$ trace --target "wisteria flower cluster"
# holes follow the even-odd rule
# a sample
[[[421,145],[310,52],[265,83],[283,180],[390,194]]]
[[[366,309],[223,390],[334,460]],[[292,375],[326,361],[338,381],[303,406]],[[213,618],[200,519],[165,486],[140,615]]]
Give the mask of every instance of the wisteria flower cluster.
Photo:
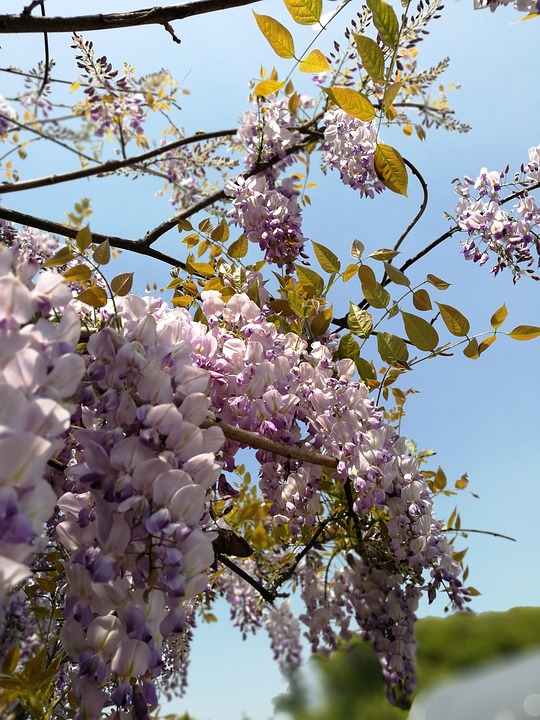
[[[492,171],[483,168],[476,179],[465,177],[464,182],[457,184],[455,190],[461,196],[455,208],[457,223],[460,229],[467,232],[469,239],[461,241],[465,259],[484,265],[493,253],[497,259],[491,271],[495,276],[505,268],[510,268],[515,281],[523,275],[529,275],[536,279],[533,268],[538,265],[540,253],[539,233],[540,229],[540,213],[534,197],[528,193],[537,188],[540,179],[539,164],[539,147],[529,148],[529,163],[523,167],[523,178],[519,183],[518,190],[510,197],[518,199],[512,210],[507,211],[502,207],[507,200],[501,197],[502,187],[515,187],[517,183],[504,182],[507,170],[502,172]]]
[[[323,167],[335,169],[339,172],[343,183],[360,192],[360,196],[373,198],[376,193],[381,193],[385,188],[384,184],[378,179],[374,164],[374,156],[377,140],[377,131],[374,123],[365,123],[351,116],[339,109],[333,109],[326,113],[323,119],[324,128],[323,161]]]

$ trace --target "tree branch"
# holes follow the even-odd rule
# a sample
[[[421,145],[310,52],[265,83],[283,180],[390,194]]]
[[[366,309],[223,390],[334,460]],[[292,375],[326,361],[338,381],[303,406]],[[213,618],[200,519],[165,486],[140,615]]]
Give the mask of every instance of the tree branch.
[[[221,563],[227,567],[253,587],[254,587],[264,600],[272,604],[277,597],[287,597],[287,594],[279,594],[273,591],[269,591],[260,583],[230,559],[221,554],[216,554],[216,559]]]
[[[33,216],[17,211],[8,209],[0,206],[0,219],[35,228],[62,236],[75,239],[79,230],[45,219]],[[179,260],[147,246],[140,241],[134,241],[123,238],[107,235],[98,234],[93,232],[92,235],[94,242],[99,243],[108,240],[111,246],[122,249],[156,259],[168,264],[186,270],[185,263]]]
[[[260,0],[201,0],[190,2],[163,7],[147,8],[124,13],[101,14],[66,17],[39,17],[28,14],[14,15],[0,15],[0,32],[11,34],[26,33],[39,33],[80,32],[96,30],[106,30],[154,24],[165,25],[169,22],[221,10],[253,4]]]
[[[0,185],[0,195],[8,193],[50,186],[96,175],[100,175],[113,172],[119,169],[139,164],[174,149],[196,142],[234,135],[237,128],[205,133],[198,133],[192,136],[171,142],[158,148],[120,160],[110,160],[91,167],[78,170],[15,183],[5,183]]]
[[[257,433],[239,428],[207,417],[200,427],[207,428],[214,426],[221,428],[226,438],[242,443],[251,447],[264,450],[280,456],[330,468],[336,469],[338,464],[335,458],[310,450],[286,445],[282,443],[260,435]]]

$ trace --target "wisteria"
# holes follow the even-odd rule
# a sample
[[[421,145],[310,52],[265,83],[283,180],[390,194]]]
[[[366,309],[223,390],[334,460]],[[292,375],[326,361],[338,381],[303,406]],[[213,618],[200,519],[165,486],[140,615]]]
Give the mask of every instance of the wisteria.
[[[462,241],[463,253],[465,258],[483,265],[494,255],[497,262],[491,270],[495,276],[505,268],[510,268],[515,281],[525,274],[536,279],[535,269],[539,262],[540,250],[539,236],[540,226],[540,214],[535,199],[528,193],[538,186],[539,177],[538,147],[529,148],[529,163],[522,167],[522,179],[516,178],[513,183],[506,180],[507,170],[502,172],[492,171],[483,168],[476,180],[468,177],[456,185],[456,191],[461,197],[456,206],[456,216],[458,227],[468,233],[468,239]],[[503,188],[512,189],[518,188],[513,196],[516,200],[514,207],[504,209],[505,198],[500,196]]]

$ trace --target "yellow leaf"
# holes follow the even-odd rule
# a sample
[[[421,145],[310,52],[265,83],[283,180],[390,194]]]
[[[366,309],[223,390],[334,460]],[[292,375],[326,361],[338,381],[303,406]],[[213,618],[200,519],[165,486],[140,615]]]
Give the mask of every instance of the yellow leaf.
[[[76,299],[92,307],[97,308],[104,307],[107,303],[107,295],[105,290],[98,286],[93,286],[80,293],[76,298]]]
[[[44,263],[44,267],[48,268],[53,267],[64,265],[75,257],[70,249],[66,246],[64,246],[48,260]]]
[[[172,304],[177,307],[189,307],[193,300],[194,299],[189,296],[177,296],[172,298]]]
[[[386,111],[392,106],[403,84],[402,82],[396,82],[391,84],[386,88],[383,99],[383,110]]]
[[[279,22],[270,16],[260,15],[253,11],[257,24],[259,28],[271,46],[278,56],[286,59],[295,58],[294,40],[290,32]]]
[[[377,83],[381,85],[384,83],[385,63],[384,53],[378,44],[369,37],[364,35],[354,34],[354,38],[363,67],[370,77]],[[390,106],[383,108],[386,110]]]
[[[403,339],[386,332],[378,332],[377,337],[377,344],[379,353],[383,361],[392,364],[406,362],[409,355],[406,343]]]
[[[72,93],[76,91],[80,86],[80,82],[77,80],[71,84],[69,92]]]
[[[322,0],[284,0],[285,5],[291,16],[297,24],[306,25],[311,25],[319,22],[322,12]]]
[[[438,333],[431,324],[421,317],[413,314],[402,311],[402,315],[406,333],[408,338],[415,347],[422,351],[433,351],[436,347],[439,341]]]
[[[508,312],[504,303],[492,316],[490,321],[492,326],[495,330],[501,326],[508,315]]]
[[[330,65],[325,55],[319,49],[315,49],[310,52],[306,58],[299,63],[299,68],[300,72],[313,73],[325,72],[330,70]]]
[[[374,119],[376,115],[376,110],[366,96],[351,88],[339,87],[323,88],[326,93],[334,103],[348,114],[361,120],[367,123]]]
[[[445,290],[450,287],[450,283],[443,280],[432,274],[428,274],[426,278],[428,282],[440,290]]]
[[[228,250],[228,254],[235,259],[239,259],[245,257],[248,251],[248,240],[245,235],[242,234],[238,239],[231,244]]]
[[[223,218],[215,229],[211,232],[211,239],[215,242],[226,242],[229,238],[230,233],[229,230],[229,226],[226,220]]]
[[[209,277],[215,275],[215,269],[210,263],[200,262],[195,262],[186,260],[186,266],[188,271],[193,274],[198,275],[205,277]]]
[[[111,254],[109,241],[105,240],[97,246],[93,254],[93,258],[96,263],[100,265],[106,265],[110,260]]]
[[[344,271],[342,276],[343,282],[347,282],[348,281],[357,274],[358,266],[355,264],[350,263],[352,264],[347,265],[347,266]]]
[[[312,319],[310,325],[313,337],[319,337],[325,334],[333,317],[333,306],[331,305],[327,308],[326,308],[315,315]]]
[[[284,82],[276,80],[261,80],[257,85],[254,90],[254,96],[267,96],[272,94],[278,91],[284,84]]]
[[[406,124],[408,125],[403,126],[403,131],[406,136],[409,137],[412,135],[413,128],[412,127],[410,124]]]
[[[78,248],[82,252],[89,248],[92,243],[92,236],[90,231],[89,226],[86,226],[77,233],[76,239],[76,243]]]
[[[438,303],[436,303],[439,308],[443,321],[450,333],[459,337],[466,336],[468,333],[470,328],[470,324],[466,317],[462,313],[452,306]]]
[[[301,265],[296,265],[296,270],[299,282],[306,291],[312,296],[319,296],[323,293],[324,287],[324,280],[318,273],[308,268]]]
[[[79,264],[69,268],[63,273],[63,277],[67,280],[71,282],[88,282],[91,277],[91,269],[88,265],[84,264]]]
[[[128,294],[131,290],[133,282],[133,272],[126,273],[122,273],[114,277],[111,281],[111,288],[114,293],[118,296],[124,296]]]
[[[433,482],[435,487],[439,490],[444,490],[447,483],[447,479],[445,474],[441,467],[439,466],[434,478]]]
[[[515,328],[508,334],[512,338],[519,341],[524,341],[532,339],[540,336],[540,327],[528,325],[520,325]]]
[[[330,249],[323,245],[312,241],[314,248],[316,257],[322,269],[326,272],[331,274],[340,272],[340,260]],[[354,266],[354,272],[356,272],[356,266]]]
[[[399,152],[389,145],[378,143],[374,155],[374,163],[376,172],[379,178],[384,185],[397,194],[401,194],[407,197],[408,176],[405,164]]]
[[[414,307],[418,310],[423,311],[427,311],[432,309],[432,305],[430,297],[426,290],[421,288],[413,293],[413,301]]]
[[[478,349],[478,355],[480,355],[492,345],[495,341],[497,336],[494,334],[486,338],[479,344]]]
[[[347,317],[347,325],[352,332],[360,337],[367,338],[371,333],[373,326],[372,317],[370,313],[365,310],[363,310],[357,305],[350,301],[350,308]]]
[[[388,262],[384,262],[384,265],[386,273],[392,282],[399,285],[406,286],[410,286],[410,281],[406,275],[401,271]]]

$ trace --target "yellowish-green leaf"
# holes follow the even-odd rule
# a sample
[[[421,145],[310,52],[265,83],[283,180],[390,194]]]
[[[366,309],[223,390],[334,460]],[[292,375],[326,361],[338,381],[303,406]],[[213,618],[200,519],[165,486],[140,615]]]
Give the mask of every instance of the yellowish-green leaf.
[[[78,248],[82,252],[89,248],[92,243],[92,237],[89,226],[84,226],[77,234],[76,239],[76,243]]]
[[[372,317],[370,313],[362,309],[357,305],[350,301],[350,308],[347,317],[347,323],[350,330],[355,334],[363,338],[367,338],[371,333],[373,326]]]
[[[63,277],[70,282],[86,282],[90,281],[91,275],[91,269],[87,264],[82,263],[77,265],[76,265],[69,268],[63,273]]]
[[[396,48],[399,38],[399,23],[396,14],[391,5],[382,0],[367,0],[367,7],[371,10],[373,17],[373,22],[378,31],[382,41],[387,46],[392,49]]]
[[[185,308],[190,306],[194,299],[190,296],[183,295],[181,296],[177,296],[173,297],[172,302],[173,306],[178,307],[183,307]]]
[[[362,264],[357,269],[358,275],[361,282],[363,286],[373,286],[377,284],[376,276],[372,268],[368,265]]]
[[[363,66],[365,70],[375,83],[380,84],[384,84],[385,66],[385,59],[384,54],[378,43],[366,35],[353,34],[359,55]]]
[[[274,313],[283,315],[285,317],[289,317],[294,314],[293,310],[287,300],[283,299],[277,299],[269,301],[270,307]]]
[[[441,467],[439,466],[433,480],[433,483],[436,489],[440,491],[446,487],[447,483],[447,479],[445,474]]]
[[[451,334],[459,337],[466,336],[470,329],[470,324],[467,318],[459,311],[455,308],[449,305],[438,303],[436,303],[439,308],[443,321]]]
[[[527,21],[538,18],[540,15],[538,12],[533,12],[529,13],[520,19],[520,22]]]
[[[201,233],[205,233],[206,234],[210,233],[213,229],[213,224],[211,219],[209,218],[205,218],[199,222],[198,227]]]
[[[79,294],[76,299],[92,307],[97,308],[104,307],[107,303],[107,295],[105,290],[98,286],[92,286]]]
[[[331,67],[325,55],[319,49],[313,49],[299,64],[298,68],[301,72],[310,73],[320,73],[328,71],[332,68]]]
[[[379,332],[377,335],[377,342],[378,350],[382,360],[390,364],[406,362],[409,356],[407,346],[404,340],[392,334],[385,332]]]
[[[129,272],[127,273],[122,273],[114,277],[111,281],[111,288],[115,295],[122,297],[126,295],[131,291],[133,283],[133,272]]]
[[[191,223],[188,219],[180,218],[177,223],[178,230],[181,231],[189,231],[193,229],[193,227]]]
[[[372,364],[363,358],[358,356],[353,358],[356,367],[360,377],[365,383],[376,378],[376,372]]]
[[[284,0],[285,5],[291,16],[297,24],[306,25],[311,25],[319,22],[322,12],[322,0]]]
[[[359,92],[351,88],[339,87],[323,88],[333,103],[350,115],[359,119],[367,123],[374,119],[376,115],[376,110],[367,97]]]
[[[391,298],[388,292],[380,283],[376,282],[374,285],[368,285],[362,284],[362,291],[366,300],[368,301],[371,306],[381,309],[387,307]]]
[[[71,250],[66,245],[58,251],[50,258],[44,263],[44,267],[48,268],[51,267],[55,267],[64,265],[75,258],[75,256]]]
[[[181,278],[175,278],[167,285],[166,290],[174,289],[183,284],[183,279]]]
[[[229,238],[230,235],[229,226],[226,220],[223,217],[222,219],[215,229],[212,230],[211,235],[211,239],[215,242],[226,242]]]
[[[432,274],[428,274],[426,280],[431,284],[438,289],[442,291],[448,289],[451,284],[443,280]]]
[[[403,133],[408,137],[410,137],[412,134],[413,129],[411,125],[409,124],[405,124],[402,129],[403,129]]]
[[[388,111],[393,104],[403,85],[403,82],[396,82],[387,86],[384,94],[383,101],[383,108],[384,112]]]
[[[254,90],[254,96],[267,96],[272,94],[278,91],[284,84],[284,82],[276,80],[261,80],[257,85]]]
[[[240,237],[229,246],[228,253],[232,258],[239,259],[245,257],[248,251],[248,239],[243,233]]]
[[[526,341],[540,336],[540,327],[529,325],[520,325],[513,329],[508,335],[512,338],[519,341]]]
[[[303,300],[297,292],[291,291],[287,293],[287,300],[289,305],[294,313],[299,317],[304,317],[305,313],[306,306]]]
[[[100,265],[106,265],[110,261],[111,255],[110,245],[108,240],[105,240],[97,246],[93,253],[93,258],[96,263]]]
[[[312,335],[315,337],[319,337],[325,334],[333,318],[333,306],[331,305],[318,313],[313,317],[310,324]]]
[[[455,487],[460,490],[464,489],[468,486],[469,482],[469,478],[466,472],[455,482]]]
[[[355,239],[352,244],[350,253],[353,258],[357,259],[361,259],[364,252],[365,248],[364,244],[359,240]]]
[[[387,248],[383,248],[375,251],[368,256],[377,260],[382,261],[388,261],[394,259],[399,253],[399,251]]]
[[[491,323],[492,327],[496,330],[500,327],[508,316],[508,312],[505,303],[491,316]]]
[[[402,311],[402,315],[407,336],[413,345],[422,351],[433,351],[436,347],[439,341],[438,333],[431,324],[421,317]]]
[[[347,282],[348,281],[357,274],[358,266],[352,263],[348,265],[347,266],[344,271],[342,276],[343,282]]]
[[[383,184],[395,193],[403,195],[407,197],[408,176],[406,167],[402,157],[398,151],[389,145],[378,143],[374,155],[374,162],[376,173]]]
[[[295,265],[298,280],[306,291],[313,297],[322,295],[324,288],[324,280],[320,275],[311,269],[300,265]]]
[[[359,356],[360,348],[358,342],[354,338],[352,334],[349,333],[341,337],[338,349],[338,355],[340,359],[347,358],[353,359]]]
[[[413,293],[413,304],[416,309],[422,311],[428,311],[432,309],[431,299],[428,293],[425,289],[421,288]]]
[[[253,11],[257,24],[262,33],[265,37],[276,54],[281,58],[290,59],[295,57],[295,52],[294,41],[292,36],[288,29],[272,17],[265,15],[261,15]]]
[[[463,354],[470,359],[479,359],[479,348],[478,343],[476,338],[471,338],[463,350]]]
[[[341,266],[339,258],[328,248],[321,244],[312,241],[314,247],[315,255],[322,269],[326,272],[331,274],[339,272]],[[355,270],[356,273],[356,265]]]
[[[408,277],[401,271],[388,262],[384,262],[385,271],[391,281],[398,285],[405,286],[410,286],[410,281]]]
[[[210,263],[202,262],[195,262],[187,260],[186,265],[188,271],[193,274],[199,275],[203,277],[209,277],[215,274],[215,269]]]
[[[497,336],[493,334],[484,339],[479,345],[478,348],[478,354],[480,355],[492,345],[495,341]]]
[[[12,673],[16,668],[19,660],[20,654],[20,650],[19,645],[20,644],[16,643],[5,653],[2,666],[2,674],[8,675]]]
[[[470,586],[465,589],[466,594],[472,597],[478,596],[482,593],[475,588],[471,586]],[[532,17],[537,16],[536,12],[531,14],[522,19],[529,19]]]

